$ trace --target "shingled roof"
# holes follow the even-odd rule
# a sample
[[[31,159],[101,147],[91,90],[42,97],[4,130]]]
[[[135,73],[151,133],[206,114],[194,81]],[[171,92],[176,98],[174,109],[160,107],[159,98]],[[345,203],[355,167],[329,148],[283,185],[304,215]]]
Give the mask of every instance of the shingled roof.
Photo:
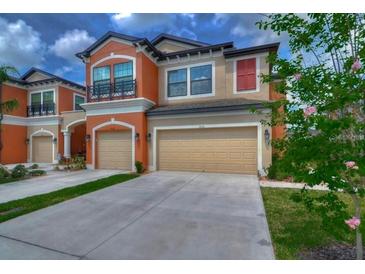
[[[238,110],[261,109],[266,108],[265,101],[253,100],[249,100],[242,98],[234,98],[236,99],[215,100],[202,102],[188,103],[183,103],[174,105],[170,105],[162,106],[151,109],[147,111],[147,116],[159,116],[163,115],[184,114],[204,112],[230,111]]]

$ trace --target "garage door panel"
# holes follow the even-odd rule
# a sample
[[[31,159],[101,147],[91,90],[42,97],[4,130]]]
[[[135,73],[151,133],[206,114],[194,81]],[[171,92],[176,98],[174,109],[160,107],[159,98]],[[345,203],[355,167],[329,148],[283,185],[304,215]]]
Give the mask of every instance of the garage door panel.
[[[97,167],[101,169],[115,169],[130,170],[132,163],[132,155],[131,157],[132,150],[131,131],[114,131],[112,132],[99,132],[97,135]]]
[[[212,172],[220,172],[241,173],[256,174],[257,170],[257,131],[255,127],[250,128],[235,128],[213,129],[169,130],[159,132],[158,151],[159,169],[166,170],[203,171]]]
[[[32,161],[38,163],[51,163],[52,161],[52,137],[50,136],[36,136],[32,138]]]

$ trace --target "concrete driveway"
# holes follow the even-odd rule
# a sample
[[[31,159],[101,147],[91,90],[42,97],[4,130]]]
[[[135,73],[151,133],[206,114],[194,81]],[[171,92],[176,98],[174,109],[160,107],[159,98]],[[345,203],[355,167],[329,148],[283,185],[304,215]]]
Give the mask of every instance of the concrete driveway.
[[[5,259],[274,259],[265,213],[257,178],[253,176],[180,172],[156,172],[151,174],[52,206],[0,224],[0,258]]]

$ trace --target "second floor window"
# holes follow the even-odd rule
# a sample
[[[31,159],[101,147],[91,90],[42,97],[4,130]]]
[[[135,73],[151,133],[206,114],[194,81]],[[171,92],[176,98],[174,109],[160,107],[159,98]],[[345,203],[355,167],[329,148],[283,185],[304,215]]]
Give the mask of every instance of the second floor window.
[[[109,93],[110,89],[110,68],[109,66],[105,66],[103,67],[97,67],[93,69],[93,83],[95,90],[99,94],[105,94]]]
[[[43,91],[45,92],[41,92],[33,93],[31,95],[31,105],[33,106],[42,105],[40,104],[47,105],[53,105],[54,101],[54,92],[52,91]]]
[[[203,65],[205,66],[192,67],[190,70],[191,91],[191,95],[204,94],[211,93],[212,91],[212,66],[210,65]]]
[[[176,70],[170,71],[168,73],[168,97],[172,97],[185,96],[187,95],[187,69],[180,69]]]
[[[116,92],[125,92],[132,91],[133,89],[133,62],[131,61],[114,65],[114,80]]]
[[[75,95],[74,100],[74,109],[77,110],[82,110],[81,106],[79,105],[85,103],[85,98],[83,96]]]

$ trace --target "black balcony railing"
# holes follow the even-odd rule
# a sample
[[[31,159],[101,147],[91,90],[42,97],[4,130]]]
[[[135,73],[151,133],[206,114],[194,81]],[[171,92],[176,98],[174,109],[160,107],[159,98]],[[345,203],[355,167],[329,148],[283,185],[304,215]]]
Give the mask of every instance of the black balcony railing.
[[[29,106],[27,106],[27,116],[29,117],[38,116],[55,115],[55,104],[53,103],[49,103],[45,104],[33,104]]]
[[[113,83],[107,82],[109,83],[95,83],[94,86],[88,86],[87,91],[88,95],[87,97],[89,102],[105,101],[112,100],[131,98],[136,97],[136,80],[131,80],[129,81],[117,81]]]

